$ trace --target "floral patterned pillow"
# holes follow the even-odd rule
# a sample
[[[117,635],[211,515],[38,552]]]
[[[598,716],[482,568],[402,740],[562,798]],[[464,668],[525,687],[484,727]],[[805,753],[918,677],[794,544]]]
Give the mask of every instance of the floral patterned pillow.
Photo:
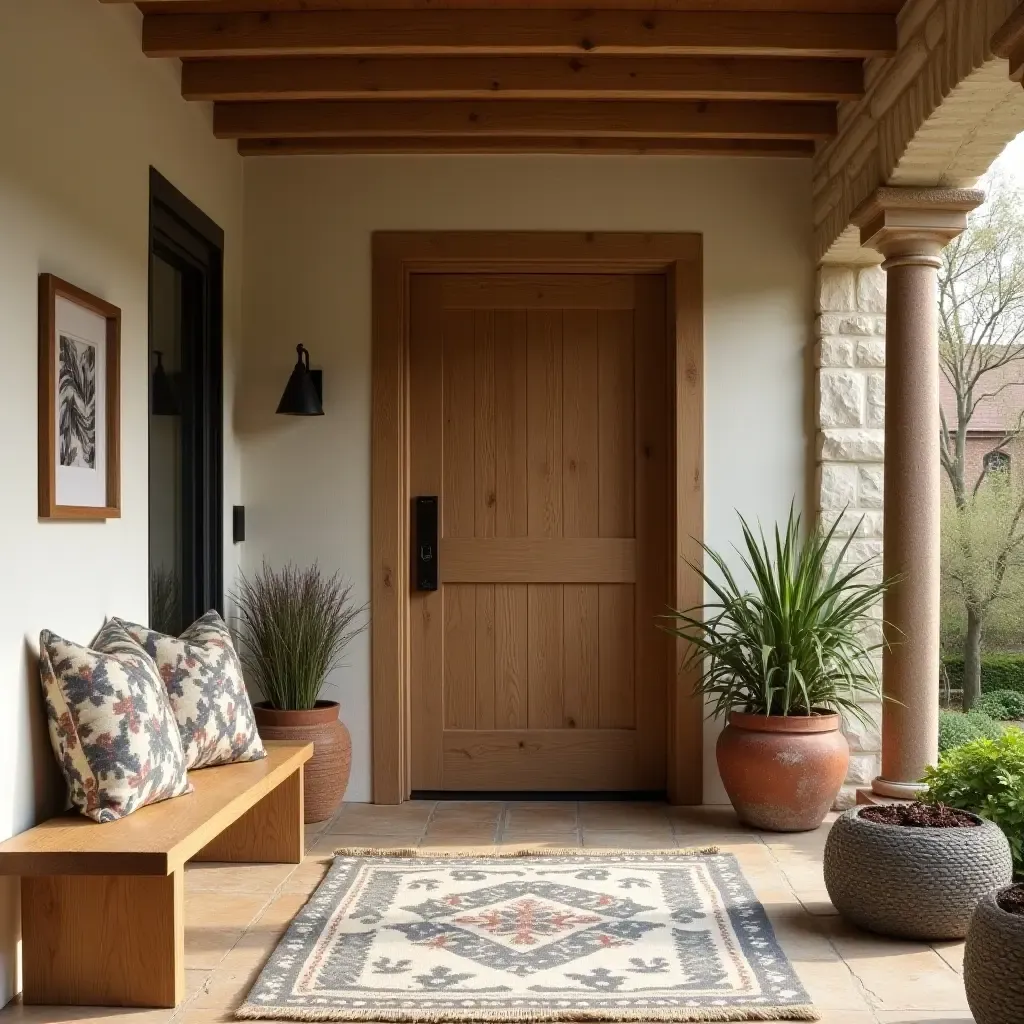
[[[98,823],[118,820],[143,806],[190,792],[182,743],[157,667],[117,622],[111,621],[97,635],[89,649],[44,630],[40,636],[40,675],[52,745],[66,780],[72,805]]]
[[[210,610],[178,637],[168,636],[133,623],[121,622],[122,626],[157,664],[177,720],[189,769],[264,758],[266,753],[257,731],[251,704],[244,682],[242,668],[227,626],[216,611]]]

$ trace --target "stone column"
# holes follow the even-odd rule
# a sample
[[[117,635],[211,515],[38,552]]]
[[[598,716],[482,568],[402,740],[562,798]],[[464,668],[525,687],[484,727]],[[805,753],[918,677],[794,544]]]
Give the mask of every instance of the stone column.
[[[984,200],[984,194],[975,190],[882,188],[855,212],[853,219],[861,232],[861,244],[881,252],[887,277],[886,333],[885,490],[883,566],[885,577],[900,577],[882,602],[890,648],[883,652],[883,688],[882,773],[871,786],[878,796],[912,799],[921,792],[924,769],[938,759],[939,666],[940,507],[938,319],[937,276],[942,248],[966,228],[967,214]]]

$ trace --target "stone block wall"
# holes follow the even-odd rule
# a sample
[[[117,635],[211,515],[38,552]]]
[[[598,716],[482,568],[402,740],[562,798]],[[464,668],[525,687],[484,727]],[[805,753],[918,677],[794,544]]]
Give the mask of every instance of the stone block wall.
[[[819,270],[815,361],[816,373],[817,483],[821,521],[829,527],[839,519],[837,549],[857,530],[846,557],[851,562],[882,555],[885,376],[885,275],[879,266],[825,265]],[[867,786],[880,771],[881,731],[881,704],[866,707],[871,724],[850,720],[845,725],[851,748],[850,773],[836,806],[844,808],[854,804],[856,787]],[[874,611],[880,623],[881,606]]]

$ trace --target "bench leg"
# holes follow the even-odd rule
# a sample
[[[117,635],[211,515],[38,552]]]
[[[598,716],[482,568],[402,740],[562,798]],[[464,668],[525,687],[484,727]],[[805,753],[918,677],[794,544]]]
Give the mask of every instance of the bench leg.
[[[304,853],[303,769],[301,765],[292,775],[267,795],[199,852],[192,860],[205,861],[264,863],[301,863]]]
[[[21,878],[23,985],[23,1003],[35,1005],[90,1005],[171,1008],[185,998],[183,870],[167,876],[53,876]]]

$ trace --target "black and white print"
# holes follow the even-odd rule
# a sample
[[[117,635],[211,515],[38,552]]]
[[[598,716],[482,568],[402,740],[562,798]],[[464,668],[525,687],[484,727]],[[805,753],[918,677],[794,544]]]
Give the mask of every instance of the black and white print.
[[[61,466],[95,469],[97,443],[96,392],[97,350],[95,345],[62,332],[59,337],[59,378],[58,385],[59,419],[59,458]]]
[[[416,1022],[660,1022],[818,1019],[805,991],[779,945],[766,915],[732,855],[595,851],[592,855],[538,854],[508,858],[475,856],[338,856],[325,880],[298,917],[264,969],[237,1016],[250,1019]]]

